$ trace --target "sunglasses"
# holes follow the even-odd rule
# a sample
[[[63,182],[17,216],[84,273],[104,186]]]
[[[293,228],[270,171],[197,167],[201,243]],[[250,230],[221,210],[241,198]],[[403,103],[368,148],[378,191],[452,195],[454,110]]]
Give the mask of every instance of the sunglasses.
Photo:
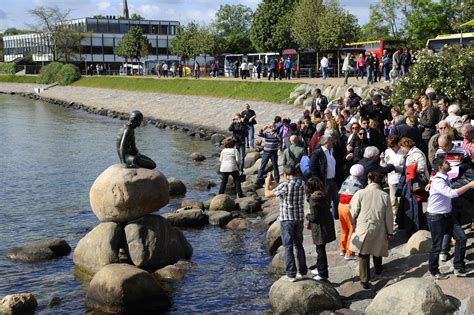
[[[365,135],[367,133],[361,132],[363,133],[358,133],[358,135]]]

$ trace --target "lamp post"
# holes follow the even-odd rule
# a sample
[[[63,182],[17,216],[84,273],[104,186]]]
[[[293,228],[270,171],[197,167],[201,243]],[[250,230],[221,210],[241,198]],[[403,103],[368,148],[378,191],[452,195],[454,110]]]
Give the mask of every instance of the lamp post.
[[[461,0],[460,3],[461,21],[463,21],[463,14],[464,4],[464,0]],[[462,48],[463,45],[463,28],[461,25],[460,38],[460,44]]]

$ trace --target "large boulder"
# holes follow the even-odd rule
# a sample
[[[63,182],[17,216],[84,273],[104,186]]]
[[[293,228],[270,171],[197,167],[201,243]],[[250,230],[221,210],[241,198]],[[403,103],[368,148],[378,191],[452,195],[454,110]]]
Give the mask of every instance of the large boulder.
[[[216,183],[206,178],[198,178],[193,181],[192,186],[193,189],[202,190],[209,190],[217,185]]]
[[[135,266],[152,271],[177,262],[181,259],[190,259],[193,253],[193,249],[181,231],[173,226],[164,218],[158,215],[148,215],[148,216],[129,222],[125,227],[125,237],[128,255]]]
[[[281,211],[277,210],[272,212],[271,212],[264,217],[263,222],[268,226],[270,226],[278,219],[280,212]]]
[[[170,224],[177,227],[201,227],[207,224],[207,217],[201,209],[192,208],[192,209],[181,211],[174,213],[169,213],[163,214],[163,217],[167,219]],[[180,210],[182,209],[177,209]]]
[[[32,314],[36,308],[38,304],[36,299],[32,293],[20,293],[8,295],[4,297],[0,300],[0,314],[10,315],[23,314]]]
[[[215,133],[211,135],[211,143],[216,144],[220,144],[226,137],[225,135],[217,133]]]
[[[43,261],[52,259],[67,255],[71,252],[71,248],[67,242],[63,239],[53,238],[55,239],[50,239],[35,241],[24,246],[16,247],[8,251],[7,255],[10,259],[21,262],[30,263]]]
[[[252,224],[249,220],[242,218],[233,218],[228,224],[227,222],[226,228],[233,230],[241,230],[246,229],[252,226]]]
[[[158,171],[142,168],[125,168],[120,164],[116,164],[111,166],[98,176],[91,188],[90,193],[90,198],[91,208],[100,221],[105,222],[126,222],[141,217],[158,210],[164,206],[169,202],[169,186],[166,177]]]
[[[209,211],[217,211],[221,210],[231,212],[229,211],[235,210],[235,203],[233,199],[229,196],[225,194],[219,194],[212,199],[209,209]]]
[[[267,231],[266,236],[266,242],[269,252],[273,254],[278,248],[282,244],[281,235],[281,225],[279,220],[276,220],[270,227]]]
[[[182,201],[181,206],[183,208],[188,207],[197,208],[203,210],[205,209],[202,201],[196,200],[194,200],[186,199]]]
[[[409,278],[382,289],[375,297],[366,310],[366,314],[430,314],[445,314],[453,312],[456,308],[445,295],[437,284],[433,280],[424,278]]]
[[[240,210],[247,212],[254,212],[259,211],[261,210],[261,206],[259,201],[254,198],[250,197],[245,197],[243,198],[238,198],[234,201],[238,206]]]
[[[224,226],[229,222],[232,220],[232,215],[230,212],[224,211],[212,211],[208,212],[208,220],[210,225]]]
[[[119,224],[112,222],[107,222],[105,223],[101,223],[83,237],[78,243],[74,252],[73,260],[76,267],[82,271],[93,275],[106,265],[119,262],[119,249],[124,237],[124,233],[123,229]]]
[[[190,158],[195,161],[203,161],[207,158],[204,155],[198,152],[193,152],[192,154],[191,152]]]
[[[257,174],[262,162],[262,160],[260,157],[255,163],[255,164],[248,168],[244,170],[244,175],[250,175]],[[266,166],[264,170],[264,173],[266,173],[272,170],[273,169],[272,164],[270,161]]]
[[[134,266],[126,264],[112,264],[104,267],[93,277],[89,285],[86,297],[86,306],[90,309],[105,313],[157,313],[165,311],[170,307],[170,300],[153,276],[147,272]]]
[[[427,253],[430,251],[432,243],[431,239],[431,235],[429,231],[421,230],[418,231],[412,235],[405,245],[404,249],[405,255],[410,255],[414,254]]]
[[[321,281],[315,281],[311,279],[291,282],[280,279],[271,286],[269,296],[273,312],[279,314],[315,314],[327,310],[335,310],[342,307],[342,301],[337,291],[333,288],[331,284]]]
[[[268,269],[269,272],[275,274],[281,275],[285,275],[286,273],[286,267],[284,255],[284,250],[281,250],[276,253],[273,257],[272,261],[269,266]]]
[[[169,189],[169,195],[172,197],[183,196],[186,194],[187,190],[185,184],[180,180],[173,177],[172,177],[168,179]]]
[[[255,163],[260,157],[261,156],[260,152],[256,151],[257,152],[250,152],[246,154],[244,162],[244,168],[248,168],[252,167]]]
[[[152,274],[155,279],[159,281],[174,281],[181,280],[184,276],[184,272],[176,266],[174,265],[169,265],[167,266],[157,270]]]

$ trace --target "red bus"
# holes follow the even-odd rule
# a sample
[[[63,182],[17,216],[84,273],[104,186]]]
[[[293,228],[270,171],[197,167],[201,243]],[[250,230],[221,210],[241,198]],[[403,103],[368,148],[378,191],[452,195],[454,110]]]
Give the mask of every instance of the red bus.
[[[371,53],[375,53],[380,61],[383,51],[383,50],[387,50],[391,54],[396,50],[400,48],[406,48],[406,41],[402,40],[373,40],[375,41],[355,42],[346,44],[346,47],[358,48],[362,48]]]

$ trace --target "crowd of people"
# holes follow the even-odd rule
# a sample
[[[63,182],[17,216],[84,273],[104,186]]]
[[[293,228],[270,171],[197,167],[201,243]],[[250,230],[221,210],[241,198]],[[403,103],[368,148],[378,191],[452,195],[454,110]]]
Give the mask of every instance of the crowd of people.
[[[330,101],[316,89],[314,100],[297,121],[277,116],[272,123],[263,127],[257,134],[263,141],[262,159],[257,177],[257,184],[264,187],[266,197],[280,197],[281,238],[285,248],[286,280],[294,281],[307,275],[302,236],[305,218],[309,221],[317,254],[316,269],[311,270],[315,280],[325,281],[329,277],[325,245],[339,238],[340,254],[347,260],[359,260],[360,283],[365,289],[370,286],[370,257],[372,255],[376,274],[383,272],[382,257],[388,256],[388,241],[396,231],[410,236],[419,230],[430,230],[433,242],[429,260],[429,270],[434,279],[441,280],[448,276],[439,272],[438,259],[448,260],[452,237],[456,242],[454,253],[454,275],[466,276],[465,262],[466,236],[461,224],[472,224],[474,184],[474,109],[461,99],[452,101],[429,88],[423,94],[404,101],[403,106],[384,106],[382,94],[373,94],[370,100],[364,100],[349,88],[347,98]],[[220,192],[224,192],[228,176],[233,175],[239,197],[243,196],[240,184],[246,149],[254,147],[254,135],[257,116],[248,103],[244,111],[235,115],[229,129],[233,134],[233,142],[226,141],[221,161],[233,160],[233,168],[221,168],[224,174]],[[281,182],[278,161],[279,154],[283,155],[283,179]],[[265,178],[265,169],[270,160],[274,171]],[[309,214],[304,215],[304,200],[309,203]],[[341,234],[336,237],[335,223],[338,219]],[[295,262],[293,247],[297,253],[298,267]],[[232,152],[224,153],[230,147],[234,148]]]

